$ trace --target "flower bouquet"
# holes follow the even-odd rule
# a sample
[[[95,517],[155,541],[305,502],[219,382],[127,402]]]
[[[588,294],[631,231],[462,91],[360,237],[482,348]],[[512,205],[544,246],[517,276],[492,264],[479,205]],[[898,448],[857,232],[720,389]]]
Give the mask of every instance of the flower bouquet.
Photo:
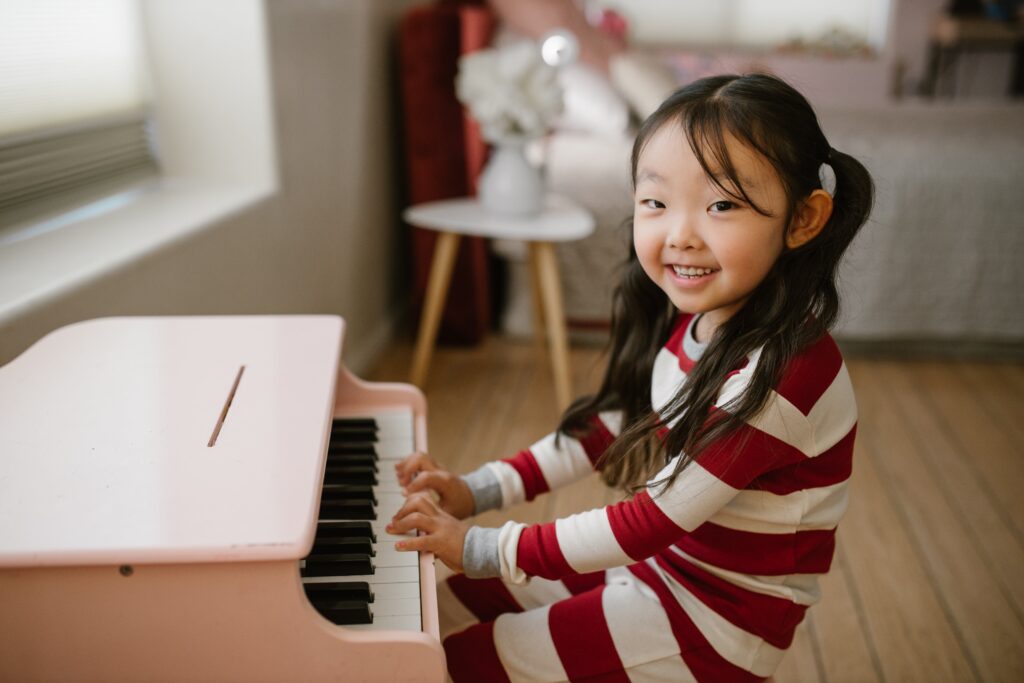
[[[498,49],[486,49],[464,55],[459,61],[459,71],[456,81],[456,93],[460,101],[468,107],[474,119],[480,124],[483,137],[491,143],[499,143],[510,138],[530,139],[544,135],[562,111],[563,103],[562,89],[558,82],[556,69],[543,61],[539,47],[535,43],[523,41]]]
[[[547,133],[561,112],[563,105],[562,88],[558,82],[556,69],[543,61],[539,46],[530,42],[520,42],[498,49],[485,49],[465,55],[459,60],[459,71],[456,81],[456,94],[480,126],[483,137],[495,147],[479,179],[478,192],[481,203],[486,207],[500,213],[524,215],[534,214],[542,208],[544,191],[543,183],[536,169],[526,161],[523,148],[526,143]]]

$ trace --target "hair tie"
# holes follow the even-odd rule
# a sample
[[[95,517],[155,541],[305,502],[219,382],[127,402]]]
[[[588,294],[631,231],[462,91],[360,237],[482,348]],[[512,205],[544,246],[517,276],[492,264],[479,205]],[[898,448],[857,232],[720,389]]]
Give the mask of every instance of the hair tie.
[[[819,166],[818,172],[818,176],[821,188],[834,197],[835,195],[837,181],[835,172],[831,165],[826,161]]]

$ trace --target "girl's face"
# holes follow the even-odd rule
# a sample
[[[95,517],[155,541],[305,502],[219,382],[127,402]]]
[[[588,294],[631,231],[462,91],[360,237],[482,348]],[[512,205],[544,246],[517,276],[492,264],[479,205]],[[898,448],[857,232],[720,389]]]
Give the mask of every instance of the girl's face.
[[[739,310],[759,283],[763,280],[784,248],[787,196],[772,167],[758,155],[727,133],[726,139],[729,154],[748,195],[772,216],[764,216],[746,204],[725,194],[708,179],[678,123],[667,123],[649,139],[638,160],[634,206],[634,243],[637,256],[647,275],[666,293],[676,307],[686,313],[703,313],[702,327],[710,333]]]

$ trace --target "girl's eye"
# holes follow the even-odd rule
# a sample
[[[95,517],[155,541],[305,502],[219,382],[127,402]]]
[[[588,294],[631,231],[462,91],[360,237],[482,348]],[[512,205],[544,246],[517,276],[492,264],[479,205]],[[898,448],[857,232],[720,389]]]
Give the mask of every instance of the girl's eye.
[[[723,212],[728,211],[737,207],[737,206],[734,202],[726,200],[722,200],[713,203],[710,207],[712,211],[717,212]]]
[[[653,199],[645,199],[640,202],[643,207],[650,209],[662,209],[666,206],[661,202],[657,200]]]

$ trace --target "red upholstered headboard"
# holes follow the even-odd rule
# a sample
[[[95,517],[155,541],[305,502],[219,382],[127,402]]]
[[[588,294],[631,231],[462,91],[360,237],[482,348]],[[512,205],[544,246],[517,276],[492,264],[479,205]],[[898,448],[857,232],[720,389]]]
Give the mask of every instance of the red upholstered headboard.
[[[476,178],[486,158],[487,148],[474,121],[466,114],[456,97],[454,85],[459,55],[489,45],[496,21],[490,11],[483,5],[442,2],[410,9],[401,21],[399,58],[407,181],[410,204],[475,194]],[[439,333],[441,342],[476,343],[488,329],[491,319],[491,298],[489,253],[484,239],[464,237],[461,242]],[[418,313],[422,306],[436,233],[412,226],[413,304]]]

